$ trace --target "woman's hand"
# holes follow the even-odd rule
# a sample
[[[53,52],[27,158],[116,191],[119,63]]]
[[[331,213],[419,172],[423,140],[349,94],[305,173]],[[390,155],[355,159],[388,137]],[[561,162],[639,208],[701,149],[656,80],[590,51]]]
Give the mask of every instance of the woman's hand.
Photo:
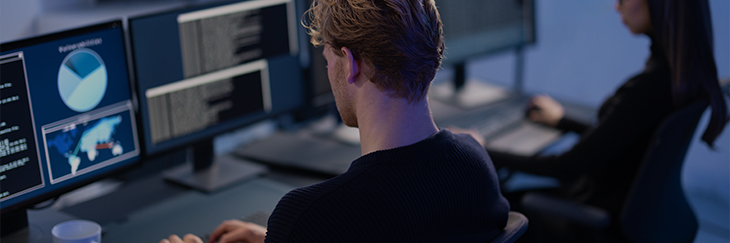
[[[550,126],[555,128],[564,115],[564,109],[562,105],[553,99],[548,96],[544,95],[539,95],[531,98],[528,102],[527,106],[528,112],[527,117],[532,121]]]

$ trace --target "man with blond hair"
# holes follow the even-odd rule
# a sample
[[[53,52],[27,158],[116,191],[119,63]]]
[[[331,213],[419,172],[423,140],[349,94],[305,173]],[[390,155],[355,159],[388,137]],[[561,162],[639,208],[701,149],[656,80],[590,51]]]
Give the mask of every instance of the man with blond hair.
[[[267,229],[257,225],[235,220],[225,221],[211,234],[210,242],[301,242],[489,242],[500,234],[508,218],[509,205],[501,195],[492,163],[484,149],[472,137],[437,128],[433,121],[426,96],[430,84],[440,66],[444,51],[442,24],[434,0],[315,0],[307,12],[307,24],[313,45],[324,45],[323,55],[326,59],[329,79],[341,117],[346,125],[359,128],[362,156],[353,162],[347,172],[321,183],[293,190],[281,199],[269,219]],[[185,242],[195,242],[198,238],[188,234]],[[171,236],[170,241],[182,241],[176,236]]]

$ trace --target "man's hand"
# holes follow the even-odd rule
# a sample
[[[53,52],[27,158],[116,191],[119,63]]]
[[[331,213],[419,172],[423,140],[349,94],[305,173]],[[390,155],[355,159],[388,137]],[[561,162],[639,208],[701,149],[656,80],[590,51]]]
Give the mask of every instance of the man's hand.
[[[236,242],[257,243],[263,243],[266,235],[267,229],[259,225],[237,220],[226,220],[217,227],[211,234],[208,242],[212,243],[216,242],[221,243],[232,243]]]
[[[557,125],[564,115],[564,109],[562,105],[548,96],[544,95],[540,95],[531,98],[527,105],[528,113],[527,115],[529,119],[535,122],[544,124],[553,127],[557,126]]]
[[[203,243],[203,241],[198,237],[192,234],[186,234],[183,239],[176,235],[172,235],[167,238],[169,239],[164,239],[159,242],[162,243]]]

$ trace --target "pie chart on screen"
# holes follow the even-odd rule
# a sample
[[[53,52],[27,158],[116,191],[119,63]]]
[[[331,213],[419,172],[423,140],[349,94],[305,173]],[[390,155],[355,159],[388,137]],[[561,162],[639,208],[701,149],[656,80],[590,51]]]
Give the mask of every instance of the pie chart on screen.
[[[59,69],[58,78],[58,89],[61,97],[65,104],[71,109],[78,112],[86,112],[96,107],[100,102],[104,96],[107,85],[107,70],[101,57],[91,49],[83,48],[74,51],[68,54],[63,61]]]

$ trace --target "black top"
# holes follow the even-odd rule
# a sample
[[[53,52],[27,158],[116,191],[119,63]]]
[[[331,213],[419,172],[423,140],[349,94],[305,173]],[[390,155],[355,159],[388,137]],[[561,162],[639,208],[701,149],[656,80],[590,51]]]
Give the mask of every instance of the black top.
[[[426,139],[411,145],[367,154],[354,161],[346,172],[336,177],[314,185],[292,190],[281,199],[269,219],[266,242],[489,242],[500,234],[508,218],[509,204],[501,195],[493,165],[484,149],[471,137],[461,134],[453,134],[447,130],[442,130]]]
[[[488,152],[498,167],[504,166],[530,173],[556,177],[567,182],[572,182],[566,192],[570,198],[608,210],[613,216],[617,216],[648,148],[651,138],[661,121],[677,108],[673,102],[671,92],[670,69],[662,50],[656,45],[652,45],[651,54],[644,71],[625,82],[600,108],[597,125],[591,126],[566,118],[562,119],[557,127],[565,131],[574,131],[581,134],[579,142],[570,150],[560,155],[527,157],[491,151]]]

